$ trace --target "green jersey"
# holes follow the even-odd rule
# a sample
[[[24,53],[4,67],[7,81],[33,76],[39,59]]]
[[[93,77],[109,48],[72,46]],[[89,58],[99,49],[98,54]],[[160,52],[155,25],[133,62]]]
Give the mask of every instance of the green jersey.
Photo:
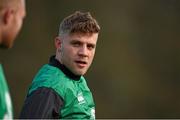
[[[35,77],[30,87],[20,115],[20,118],[45,119],[43,118],[50,119],[58,119],[56,118],[65,119],[95,119],[95,106],[91,92],[87,85],[85,78],[82,76],[78,76],[74,74],[57,60],[56,60],[54,56],[51,56],[49,64],[44,65],[39,71]]]
[[[13,114],[11,113],[13,113],[12,110],[12,105],[10,96],[8,88],[4,75],[1,63],[0,66],[0,119],[12,119]]]

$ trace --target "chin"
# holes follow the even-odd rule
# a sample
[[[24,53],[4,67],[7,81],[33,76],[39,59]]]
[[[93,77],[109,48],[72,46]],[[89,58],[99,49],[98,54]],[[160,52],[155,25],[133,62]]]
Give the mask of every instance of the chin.
[[[77,77],[78,76],[84,75],[81,73],[76,73]]]
[[[85,73],[81,71],[77,71],[76,74],[76,75],[80,75],[79,76],[86,74]]]
[[[79,72],[79,75],[84,75],[85,74],[84,70],[83,72]]]
[[[87,70],[85,69],[74,69],[74,72],[72,72],[76,75],[80,75],[80,76],[85,74]]]

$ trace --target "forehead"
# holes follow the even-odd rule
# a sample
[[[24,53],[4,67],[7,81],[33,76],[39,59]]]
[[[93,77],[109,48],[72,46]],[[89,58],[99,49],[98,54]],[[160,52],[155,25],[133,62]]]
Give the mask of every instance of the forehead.
[[[73,40],[82,42],[95,43],[97,42],[98,34],[98,33],[84,34],[78,33],[74,33],[66,36],[69,36],[67,37],[69,41],[73,41]]]

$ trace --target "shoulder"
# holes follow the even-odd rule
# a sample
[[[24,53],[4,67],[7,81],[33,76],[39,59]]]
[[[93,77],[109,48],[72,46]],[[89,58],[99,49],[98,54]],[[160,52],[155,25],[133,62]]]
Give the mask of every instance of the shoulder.
[[[29,93],[27,94],[30,94],[37,89],[41,87],[51,88],[52,89],[58,93],[59,95],[63,96],[63,95],[66,90],[66,85],[67,85],[69,80],[65,75],[59,68],[52,66],[48,64],[47,64],[43,66],[38,72],[34,78],[31,85],[29,89]]]
[[[34,78],[32,83],[36,83],[40,82],[41,84],[46,83],[53,84],[57,82],[59,82],[63,80],[65,75],[63,74],[61,70],[56,67],[52,66],[48,64],[47,64],[43,66],[38,72]]]

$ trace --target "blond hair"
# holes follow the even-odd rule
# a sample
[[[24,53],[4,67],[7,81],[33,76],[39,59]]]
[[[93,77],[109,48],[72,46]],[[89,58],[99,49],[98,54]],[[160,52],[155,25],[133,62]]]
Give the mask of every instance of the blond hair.
[[[93,18],[89,12],[85,12],[85,13],[78,11],[76,11],[76,12],[65,18],[64,19],[61,23],[60,25],[59,32],[59,36],[63,35],[64,34],[68,34],[79,33],[86,34],[99,33],[100,29],[100,27],[96,20]]]

